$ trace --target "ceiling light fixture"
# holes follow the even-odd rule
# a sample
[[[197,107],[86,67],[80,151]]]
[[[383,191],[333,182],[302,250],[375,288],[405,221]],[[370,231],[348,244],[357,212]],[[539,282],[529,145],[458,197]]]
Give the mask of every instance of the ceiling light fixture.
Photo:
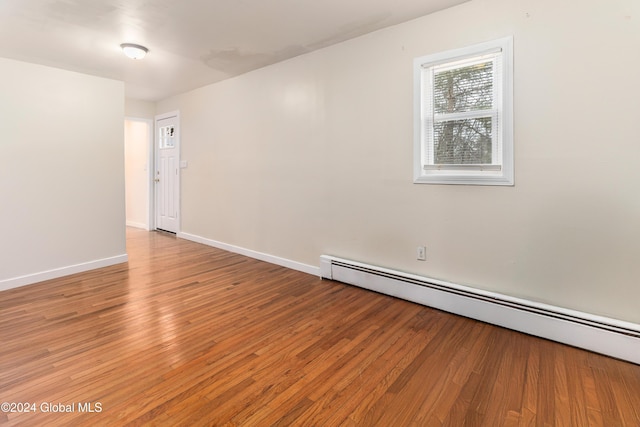
[[[146,47],[140,45],[129,43],[124,43],[119,46],[122,48],[124,54],[128,57],[132,59],[143,59],[148,51]]]

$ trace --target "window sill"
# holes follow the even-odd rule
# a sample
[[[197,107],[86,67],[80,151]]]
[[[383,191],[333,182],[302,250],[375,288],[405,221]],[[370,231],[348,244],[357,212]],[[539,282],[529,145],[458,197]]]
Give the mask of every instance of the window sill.
[[[414,177],[414,184],[446,184],[469,185],[500,186],[513,186],[514,182],[513,177],[500,173],[491,172],[483,173],[470,173],[462,174],[458,171],[453,172],[451,171],[429,171],[429,173],[425,173]]]

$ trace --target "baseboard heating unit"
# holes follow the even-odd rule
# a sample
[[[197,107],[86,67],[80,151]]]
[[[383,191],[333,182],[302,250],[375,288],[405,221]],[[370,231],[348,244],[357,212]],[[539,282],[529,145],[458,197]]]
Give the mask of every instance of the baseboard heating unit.
[[[320,261],[321,278],[338,281],[485,322],[603,354],[635,363],[640,365],[640,325],[632,323],[517,298],[380,267],[327,255],[322,255]]]

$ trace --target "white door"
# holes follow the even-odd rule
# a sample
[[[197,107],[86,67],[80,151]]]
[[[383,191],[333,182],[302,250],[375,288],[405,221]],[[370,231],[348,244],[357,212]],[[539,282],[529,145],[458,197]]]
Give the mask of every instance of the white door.
[[[179,139],[178,118],[177,114],[156,117],[156,174],[154,179],[156,187],[155,196],[156,204],[156,229],[177,233],[178,229],[179,201]]]

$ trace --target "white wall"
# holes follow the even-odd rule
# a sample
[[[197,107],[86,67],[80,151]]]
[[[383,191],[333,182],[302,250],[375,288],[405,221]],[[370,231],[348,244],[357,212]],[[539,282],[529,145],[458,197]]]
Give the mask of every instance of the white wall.
[[[150,141],[153,125],[152,120],[132,119],[125,119],[125,184],[126,206],[126,222],[128,226],[149,229],[149,207],[150,191],[149,187],[150,175],[153,165],[149,158],[151,147]]]
[[[0,58],[0,130],[2,151],[0,173],[0,289],[44,279],[43,273],[55,271],[61,273],[73,271],[70,267],[83,264],[86,268],[126,260],[123,151],[124,88],[121,82]]]
[[[128,117],[150,119],[154,119],[155,115],[155,102],[146,101],[142,100],[138,100],[130,98],[125,98],[125,116]]]
[[[384,266],[550,304],[639,323],[640,225],[638,113],[640,109],[640,37],[638,1],[474,0],[459,6],[159,102],[156,111],[181,110],[182,158],[190,164],[182,173],[182,231],[311,265],[324,253]],[[412,185],[412,58],[505,36],[514,35],[515,79],[515,187]],[[415,261],[415,247],[427,244],[428,262]]]

